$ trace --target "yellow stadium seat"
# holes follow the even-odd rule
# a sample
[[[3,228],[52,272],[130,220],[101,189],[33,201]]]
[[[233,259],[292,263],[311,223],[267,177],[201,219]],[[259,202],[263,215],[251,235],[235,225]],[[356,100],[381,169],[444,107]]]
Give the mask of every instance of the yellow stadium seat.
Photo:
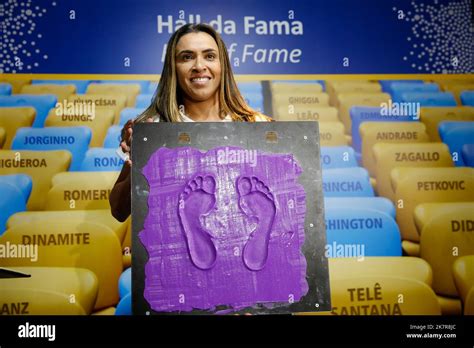
[[[127,98],[125,95],[117,94],[110,95],[106,94],[99,95],[93,94],[88,94],[84,95],[73,95],[69,97],[67,101],[76,104],[82,104],[86,108],[92,102],[95,106],[95,110],[97,111],[101,109],[110,109],[114,111],[114,124],[118,124],[120,120],[120,111],[126,106]]]
[[[32,177],[33,184],[32,191],[27,204],[28,210],[42,210],[46,203],[46,197],[51,185],[51,179],[56,173],[67,171],[71,162],[71,153],[63,150],[53,151],[31,151],[23,150],[19,151],[5,150],[0,150],[0,175],[15,174],[26,174]]]
[[[5,144],[6,138],[6,132],[4,128],[0,128],[0,149],[2,149],[4,144]]]
[[[36,224],[41,224],[45,221],[63,220],[66,219],[72,220],[94,222],[94,223],[103,224],[113,230],[121,243],[126,243],[125,237],[129,232],[129,223],[125,222],[120,222],[111,215],[110,209],[105,210],[80,210],[58,211],[23,212],[16,213],[9,218],[7,222],[7,229],[12,228],[23,223]]]
[[[59,103],[66,99],[71,95],[76,94],[76,86],[72,84],[70,85],[41,84],[34,84],[30,85],[26,85],[22,87],[20,94],[26,94],[37,95],[44,94],[55,95]]]
[[[473,236],[474,228],[474,220],[473,216],[474,208],[474,202],[459,205],[456,209],[449,209],[446,211],[438,210],[436,215],[432,216],[423,226],[420,238],[420,256],[430,264],[433,270],[433,288],[437,294],[447,296],[459,296],[454,283],[452,270],[454,262],[459,256],[474,255],[474,240]],[[471,176],[472,181],[474,176]]]
[[[323,91],[322,85],[318,83],[309,83],[275,82],[270,83],[270,89],[272,94],[312,94],[324,92]]]
[[[377,191],[379,195],[389,198],[393,201],[394,197],[394,191],[390,177],[392,169],[398,167],[448,167],[453,166],[452,158],[448,146],[443,143],[377,143],[372,148],[373,156],[375,163],[375,176],[377,183]]]
[[[120,243],[114,232],[102,224],[84,221],[55,220],[53,221],[45,221],[40,224],[32,223],[20,224],[9,229],[0,237],[0,244],[9,244],[38,245],[38,257],[35,263],[27,258],[4,258],[1,263],[3,267],[11,268],[17,266],[40,267],[73,267],[89,269],[97,276],[99,287],[98,294],[94,309],[98,309],[114,305],[118,302],[118,280],[122,270],[122,256]]]
[[[355,80],[351,81],[326,81],[326,87],[327,91],[330,97],[330,104],[335,106],[339,106],[338,94],[342,94],[351,93],[364,94],[377,93],[381,92],[381,85],[376,81]]]
[[[418,280],[406,278],[385,275],[363,276],[355,276],[348,278],[335,278],[330,276],[331,302],[332,308],[332,312],[306,313],[325,315],[331,314],[336,315],[441,315],[441,310],[436,295],[428,285]]]
[[[6,138],[5,143],[3,149],[10,149],[12,141],[15,135],[18,128],[23,127],[30,127],[33,123],[36,114],[36,110],[31,107],[0,107],[0,127],[5,129],[6,133]]]
[[[466,298],[464,305],[464,315],[474,315],[474,288],[471,288]]]
[[[376,143],[412,143],[429,142],[429,139],[426,133],[424,124],[417,122],[365,122],[360,125],[359,129],[362,141],[362,161],[363,165],[369,172],[371,176],[375,176],[375,161],[372,149]]]
[[[329,106],[328,102],[330,97],[325,93],[302,92],[298,93],[288,93],[272,94],[272,110],[276,110],[285,109],[289,110],[292,108],[298,109],[305,108],[319,107],[324,106]]]
[[[460,296],[465,304],[469,293],[474,287],[474,255],[469,255],[457,258],[453,265],[453,276],[456,287]]]
[[[0,315],[10,314],[29,315],[70,315],[91,314],[95,304],[98,292],[98,280],[96,276],[92,271],[82,268],[60,267],[11,267],[10,270],[30,275],[30,277],[12,278],[0,278]]]
[[[348,139],[344,133],[344,125],[340,122],[319,122],[320,146],[337,146],[348,145],[349,142]]]
[[[355,275],[360,276],[373,276],[386,275],[388,270],[390,270],[390,275],[405,278],[418,280],[430,286],[432,283],[432,271],[430,265],[423,259],[415,257],[366,257],[361,260],[353,258],[328,258],[329,268],[331,278],[338,279],[342,279],[351,278]]]
[[[0,83],[4,82],[8,83],[12,85],[12,94],[19,94],[24,85],[28,85],[32,82],[31,81],[30,79],[20,79],[7,77],[6,75],[2,75],[0,79]]]
[[[140,84],[120,84],[98,83],[90,83],[87,88],[86,94],[109,95],[125,95],[127,99],[126,106],[129,107],[134,107],[135,105],[136,96],[140,93]]]
[[[96,312],[92,313],[92,315],[99,315],[104,316],[102,315],[108,316],[115,315],[115,307],[108,307],[108,308],[100,310]]]
[[[386,103],[392,98],[388,93],[344,93],[338,95],[339,107],[339,117],[345,126],[345,130],[347,134],[351,134],[352,121],[350,115],[350,108],[354,106],[367,106],[380,107],[382,103]]]
[[[317,106],[312,106],[308,107],[303,105],[286,106],[282,105],[284,106],[279,106],[277,110],[274,110],[273,116],[275,120],[282,121],[313,121],[313,120],[321,122],[335,122],[339,121],[338,115],[338,111],[335,107],[325,106],[315,107]]]
[[[394,184],[395,192],[396,219],[403,239],[409,240],[413,242],[419,242],[420,236],[415,225],[415,220],[414,215],[421,210],[419,209],[415,211],[416,206],[423,203],[462,202],[470,202],[474,196],[474,169],[470,168],[456,167],[458,168],[395,168],[392,172],[392,176]]]
[[[402,243],[402,248],[403,252],[409,256],[415,257],[419,257],[420,255],[420,248],[419,243],[417,243],[407,240],[403,240]]]
[[[438,126],[440,122],[445,121],[474,121],[474,107],[464,106],[457,107],[420,107],[420,120],[425,124],[428,135],[432,141],[440,142],[441,140],[438,130]]]
[[[54,176],[52,180],[52,186],[47,195],[46,201],[45,210],[83,210],[110,209],[109,199],[109,195],[118,177],[119,172],[69,172],[65,173],[60,173]]]
[[[438,295],[437,297],[441,310],[441,314],[444,316],[451,316],[462,315],[462,303],[460,299],[458,298],[447,297]]]
[[[45,122],[45,127],[63,127],[86,126],[90,128],[92,132],[92,137],[89,147],[102,147],[104,139],[107,133],[108,128],[114,123],[115,115],[113,110],[107,109],[95,110],[95,115],[79,114],[66,115],[57,113],[58,110],[51,110]]]

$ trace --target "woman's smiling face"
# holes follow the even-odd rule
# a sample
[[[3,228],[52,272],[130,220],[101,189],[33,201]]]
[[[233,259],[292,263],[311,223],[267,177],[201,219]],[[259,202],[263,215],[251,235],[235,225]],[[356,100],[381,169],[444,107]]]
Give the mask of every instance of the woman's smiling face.
[[[221,64],[219,58],[219,53],[217,44],[213,38],[209,34],[202,32],[196,33],[189,33],[181,37],[176,46],[176,70],[178,83],[186,98],[198,102],[205,101],[215,97],[220,85],[221,73]]]

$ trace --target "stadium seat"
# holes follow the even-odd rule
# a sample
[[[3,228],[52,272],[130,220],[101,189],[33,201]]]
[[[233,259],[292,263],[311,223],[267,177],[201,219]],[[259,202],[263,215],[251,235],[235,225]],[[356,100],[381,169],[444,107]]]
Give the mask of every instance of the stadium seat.
[[[76,86],[72,84],[68,85],[41,84],[34,84],[30,85],[26,85],[22,87],[21,94],[34,95],[55,95],[58,102],[62,102],[66,99],[71,95],[76,93]]]
[[[440,142],[441,140],[439,136],[438,127],[439,123],[443,121],[474,121],[474,107],[463,106],[465,107],[422,107],[420,110],[420,121],[424,123],[426,127],[426,130],[431,140],[431,141],[435,141]]]
[[[12,91],[12,87],[11,84],[7,83],[0,83],[0,95],[5,96],[11,95]]]
[[[0,175],[0,183],[4,183],[9,184],[14,186],[20,190],[23,196],[25,205],[27,203],[32,189],[32,180],[30,176],[25,174],[16,174],[12,175]]]
[[[2,74],[4,75],[0,75],[0,83],[7,83],[11,85],[12,87],[12,94],[16,94],[20,93],[21,89],[23,86],[31,83],[31,80],[27,79],[20,79],[16,76],[8,77],[8,75]]]
[[[412,92],[420,93],[424,93],[439,92],[439,86],[435,83],[423,83],[419,84],[409,83],[393,83],[390,88],[390,93],[394,102],[402,102],[402,97],[400,96],[404,93],[414,93]]]
[[[375,175],[375,161],[372,149],[376,143],[426,143],[430,141],[425,131],[425,127],[423,123],[417,122],[363,122],[360,126],[360,134],[362,141],[362,164],[373,178]]]
[[[70,170],[78,170],[83,160],[91,139],[91,130],[86,127],[50,127],[46,128],[20,128],[17,132],[12,144],[12,150],[33,150],[37,151],[60,150],[66,150],[71,152],[72,156],[72,160]]]
[[[98,309],[114,305],[118,300],[118,280],[122,270],[122,256],[120,243],[114,232],[102,224],[85,221],[71,220],[61,220],[45,221],[40,225],[32,223],[23,223],[8,229],[0,238],[0,243],[39,245],[37,251],[39,256],[36,261],[25,258],[6,258],[1,262],[4,267],[11,268],[16,266],[53,267],[71,267],[84,268],[94,272],[98,280],[99,289],[94,309]]]
[[[374,81],[353,80],[349,81],[326,81],[326,90],[330,97],[330,105],[336,106],[340,105],[339,95],[344,94],[350,93],[357,94],[372,94],[381,92],[381,86],[378,82]]]
[[[113,148],[115,149],[119,147],[120,143],[122,126],[116,125],[109,127],[106,136],[104,140],[104,145],[103,143],[104,148]]]
[[[453,277],[456,287],[458,293],[465,304],[469,294],[469,293],[474,287],[474,253],[473,255],[465,256],[458,257],[455,261],[453,265]]]
[[[382,91],[391,94],[392,91],[391,86],[395,84],[402,83],[421,84],[422,84],[425,82],[421,80],[395,80],[391,79],[389,80],[380,80],[379,83],[382,87]]]
[[[59,173],[52,178],[52,186],[47,195],[46,201],[45,210],[83,210],[110,209],[109,198],[110,192],[114,185],[120,172],[66,172]]]
[[[464,91],[460,93],[460,98],[463,105],[472,106],[474,106],[474,91]]]
[[[129,293],[122,298],[118,304],[115,313],[115,315],[132,315],[132,295],[133,294]]]
[[[6,140],[6,132],[4,128],[0,128],[0,149],[2,149],[4,144],[5,144]]]
[[[151,103],[152,99],[154,95],[152,94],[141,94],[136,97],[136,102],[132,107],[140,109],[145,109],[149,107]]]
[[[400,102],[419,103],[421,107],[440,106],[450,106],[454,107],[458,105],[453,94],[449,92],[404,92],[400,94]]]
[[[328,264],[331,277],[335,279],[345,279],[354,277],[354,275],[361,276],[383,276],[387,274],[387,270],[390,270],[390,275],[402,278],[417,280],[431,287],[433,278],[432,270],[429,264],[423,259],[416,257],[366,257],[362,260],[358,260],[353,258],[332,258],[328,259]]]
[[[149,85],[147,90],[143,91],[142,94],[155,94],[155,93],[157,90],[158,86],[158,82],[155,82],[151,81]]]
[[[456,166],[465,166],[465,165],[462,153],[462,147],[466,144],[471,143],[474,139],[474,121],[468,122],[464,121],[458,121],[456,122],[450,121],[448,122],[441,122],[439,125],[439,130],[440,136],[443,142],[448,145],[454,162]]]
[[[317,94],[323,92],[323,87],[321,84],[312,82],[308,83],[293,82],[273,81],[270,84],[270,88],[272,95],[300,94],[306,95],[307,94]]]
[[[129,293],[131,293],[132,287],[132,269],[128,267],[121,275],[119,279],[119,295],[121,299]]]
[[[115,312],[116,308],[112,306],[113,307],[108,307],[104,309],[99,310],[92,313],[91,315],[109,316],[111,316],[115,315]]]
[[[331,122],[337,122],[339,121],[337,108],[328,106],[319,106],[321,107],[312,106],[308,107],[304,105],[289,105],[291,106],[280,105],[278,109],[273,111],[273,116],[275,120],[282,121],[308,121]]]
[[[44,84],[65,85],[74,85],[76,88],[76,93],[79,94],[84,94],[86,91],[87,87],[90,82],[89,80],[33,80],[31,85]]]
[[[375,163],[375,174],[377,191],[379,195],[389,198],[393,201],[394,197],[394,191],[391,182],[390,174],[392,169],[396,167],[451,167],[453,164],[449,149],[444,143],[378,143],[373,146],[373,151]]]
[[[320,149],[321,165],[322,169],[333,169],[340,168],[357,167],[358,165],[353,148],[349,146],[322,146]]]
[[[415,208],[418,204],[426,203],[445,202],[466,202],[471,201],[474,196],[474,169],[462,167],[448,168],[439,167],[441,168],[394,168],[391,174],[392,182],[395,193],[396,217],[403,239],[409,240],[413,242],[418,242],[420,236],[416,229],[414,216]]]
[[[430,287],[423,282],[413,279],[386,275],[362,276],[355,274],[352,277],[343,279],[332,277],[330,272],[330,283],[332,312],[324,312],[306,313],[310,315],[313,314],[326,315],[330,314],[339,315],[441,315],[441,309],[437,299],[436,295]]]
[[[0,307],[3,315],[84,315],[92,314],[98,291],[98,279],[92,271],[83,268],[63,267],[14,267],[9,270],[29,275],[29,277],[5,278],[0,277]]]
[[[135,105],[135,101],[138,94],[140,94],[140,84],[136,83],[125,84],[113,83],[90,83],[87,88],[86,93],[88,95],[122,95],[126,96],[126,107],[132,107]]]
[[[140,90],[139,93],[147,93],[149,89],[151,84],[150,81],[146,80],[99,80],[101,81],[97,81],[97,83],[105,84],[122,85],[134,85],[138,84],[140,86]],[[152,94],[155,91],[153,90]]]
[[[121,171],[123,166],[124,162],[116,153],[116,149],[112,148],[92,148],[87,151],[84,159],[78,171],[94,171],[98,172],[105,171]]]
[[[12,95],[10,96],[0,96],[0,107],[31,107],[35,108],[36,112],[36,116],[33,123],[33,127],[40,128],[38,127],[43,127],[46,118],[49,112],[56,104],[57,100],[54,95]]]
[[[355,151],[359,153],[362,151],[362,141],[360,133],[360,127],[362,123],[367,122],[411,122],[416,121],[417,115],[399,116],[391,115],[383,115],[381,107],[367,107],[355,106],[350,109],[352,144]]]
[[[51,185],[51,178],[57,173],[68,170],[71,160],[71,154],[67,151],[22,151],[0,150],[0,175],[15,174],[25,174],[31,176],[33,183],[32,192],[27,204],[28,210],[43,210],[46,200],[46,196]]]
[[[258,93],[262,94],[262,83],[259,81],[253,81],[249,82],[237,82],[237,85],[239,90],[241,94],[252,93]],[[154,93],[155,90],[152,91],[148,93]]]
[[[319,124],[320,146],[348,146],[348,140],[344,132],[344,125],[340,122],[321,122]]]
[[[129,223],[125,222],[122,223],[117,220],[111,215],[110,208],[109,209],[97,210],[78,210],[56,211],[34,211],[21,212],[11,215],[7,222],[7,229],[9,229],[24,223],[41,225],[45,221],[60,221],[64,220],[73,221],[86,221],[104,225],[114,231],[120,243],[125,243],[126,234],[128,233]]]
[[[92,132],[90,144],[90,147],[101,147],[102,145],[108,129],[114,123],[114,111],[109,109],[100,109],[95,111],[93,115],[89,115],[87,112],[83,113],[67,115],[59,115],[55,112],[58,110],[52,110],[49,114],[45,122],[45,127],[69,127],[84,126],[89,128]]]
[[[247,104],[248,105],[253,109],[259,112],[263,113],[264,111],[264,102],[263,97],[261,93],[244,93],[243,96]]]
[[[0,107],[0,127],[6,130],[6,137],[3,149],[10,149],[12,141],[15,135],[18,128],[25,127],[31,127],[35,118],[36,112],[35,108],[29,107]]]
[[[459,257],[469,255],[474,255],[474,238],[471,237],[474,230],[474,221],[473,217],[474,205],[474,201],[473,203],[460,205],[457,210],[446,212],[438,211],[438,215],[432,217],[423,227],[420,238],[420,256],[430,264],[433,270],[433,288],[436,293],[447,296],[459,296],[454,283],[452,268],[455,260]]]
[[[368,173],[366,169],[359,167],[350,168],[326,169],[322,172],[322,176],[324,197],[373,197],[374,195],[373,189],[370,183]]]
[[[272,110],[288,109],[290,107],[299,108],[308,108],[325,106],[329,106],[329,96],[325,93],[302,92],[298,93],[272,94]]]
[[[474,167],[474,144],[464,144],[462,148],[462,154],[463,160],[466,166],[473,167]]]
[[[119,125],[121,126],[125,125],[126,122],[131,119],[134,119],[145,111],[145,108],[126,108],[122,110],[120,114],[120,120]]]
[[[464,305],[464,315],[474,315],[474,288],[471,288],[466,298]]]
[[[6,223],[9,217],[14,213],[26,210],[26,204],[23,193],[19,188],[9,183],[3,182],[0,181],[0,194],[2,198],[0,201],[0,237],[6,229]]]
[[[120,116],[120,112],[126,105],[127,97],[124,95],[103,95],[87,94],[85,95],[73,95],[68,98],[68,102],[71,102],[75,104],[80,103],[84,105],[91,103],[95,103],[95,110],[97,111],[100,109],[110,109],[114,110],[114,124],[118,124]]]
[[[361,208],[367,210],[374,210],[379,211],[388,215],[395,219],[395,207],[391,201],[384,197],[324,197],[324,203],[325,209],[342,209]]]
[[[351,109],[355,107],[376,107],[380,108],[383,103],[388,103],[390,99],[390,95],[386,93],[373,93],[365,94],[349,93],[338,95],[339,105],[339,119],[343,122],[345,129],[346,134],[351,134],[353,127],[352,129]]]
[[[349,209],[343,209],[331,208],[325,209],[326,232],[327,238],[326,257],[351,257],[361,259],[367,256],[401,256],[401,242],[399,228],[392,217],[380,211],[354,207]]]

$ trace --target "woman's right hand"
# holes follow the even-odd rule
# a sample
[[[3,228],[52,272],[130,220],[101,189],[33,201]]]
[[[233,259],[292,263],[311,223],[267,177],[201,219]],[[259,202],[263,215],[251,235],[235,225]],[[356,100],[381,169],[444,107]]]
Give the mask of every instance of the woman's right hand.
[[[121,139],[120,146],[122,150],[123,153],[128,156],[128,160],[126,162],[130,167],[132,164],[130,150],[131,152],[131,145],[133,129],[134,121],[132,120],[128,120],[122,129],[121,134]],[[153,118],[149,118],[145,121],[148,122],[153,122]]]

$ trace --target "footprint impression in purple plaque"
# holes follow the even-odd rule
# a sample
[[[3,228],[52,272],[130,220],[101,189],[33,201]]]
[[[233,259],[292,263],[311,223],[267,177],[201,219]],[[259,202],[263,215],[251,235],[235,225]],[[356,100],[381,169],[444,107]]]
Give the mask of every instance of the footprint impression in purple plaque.
[[[220,147],[204,152],[191,147],[172,148],[161,148],[153,154],[143,169],[143,173],[149,183],[148,212],[139,238],[147,250],[149,258],[145,266],[145,285],[144,296],[153,310],[160,312],[203,310],[215,311],[217,306],[224,305],[236,311],[260,303],[270,308],[277,304],[296,302],[309,291],[306,279],[306,260],[301,251],[304,240],[304,224],[306,207],[304,187],[297,182],[302,171],[292,154],[276,154],[244,149],[239,147]]]

